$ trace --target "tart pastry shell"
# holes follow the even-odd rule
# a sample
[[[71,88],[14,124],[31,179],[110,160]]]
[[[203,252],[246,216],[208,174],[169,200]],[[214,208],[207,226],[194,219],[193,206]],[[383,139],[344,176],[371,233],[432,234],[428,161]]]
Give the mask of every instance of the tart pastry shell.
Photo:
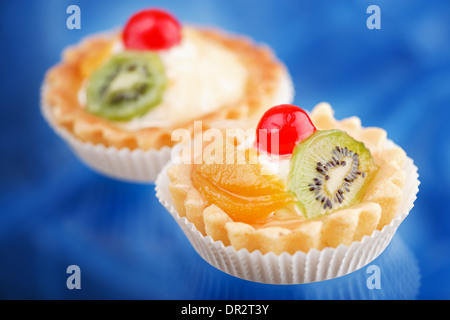
[[[380,168],[361,203],[328,215],[322,219],[309,221],[294,230],[278,227],[272,227],[257,229],[248,224],[232,221],[230,217],[216,205],[206,203],[195,188],[190,187],[190,175],[181,173],[186,169],[186,165],[174,165],[170,162],[160,173],[156,182],[157,197],[180,226],[198,253],[210,264],[223,271],[237,277],[258,282],[278,284],[294,284],[326,280],[350,273],[370,263],[386,248],[398,227],[413,207],[419,184],[417,169],[412,160],[393,141],[386,139],[385,131],[375,128],[361,128],[359,119],[355,117],[338,121],[334,119],[331,107],[327,104],[320,104],[312,111],[311,118],[319,129],[328,129],[335,128],[344,129],[357,139],[363,140],[372,152]],[[377,160],[379,153],[383,156]]]
[[[154,182],[157,174],[170,158],[170,149],[175,144],[171,139],[172,130],[179,128],[189,129],[193,135],[193,121],[176,127],[143,128],[136,131],[129,131],[118,128],[106,120],[86,112],[78,100],[78,93],[84,80],[82,67],[82,62],[95,52],[102,52],[117,36],[116,32],[90,36],[77,45],[64,50],[62,61],[47,72],[41,91],[41,110],[44,117],[57,134],[60,135],[82,161],[98,172],[117,179],[134,182]],[[221,31],[210,29],[198,29],[199,33],[211,41],[217,42],[235,52],[243,61],[249,72],[249,76],[245,99],[237,104],[226,106],[217,111],[195,120],[201,120],[203,130],[210,128],[216,121],[243,119],[258,119],[267,108],[278,103],[290,103],[293,98],[293,86],[289,73],[283,64],[276,59],[269,47],[263,45],[257,46],[250,39],[240,36],[231,36]]]
[[[417,169],[412,160],[407,157],[404,162],[403,169],[405,173],[405,181],[402,200],[391,222],[380,230],[376,229],[371,235],[365,235],[358,241],[353,241],[348,244],[341,244],[336,247],[326,247],[320,250],[311,248],[308,252],[300,251],[292,253],[284,252],[278,255],[273,252],[263,253],[259,250],[250,251],[245,248],[237,250],[232,245],[226,245],[221,241],[216,241],[210,236],[203,235],[186,217],[179,214],[169,189],[170,181],[166,171],[172,164],[167,164],[160,173],[155,183],[156,187],[156,194],[160,202],[173,217],[199,255],[210,264],[220,270],[233,276],[250,281],[272,284],[297,284],[314,282],[326,280],[346,275],[363,267],[375,260],[387,247],[401,223],[407,216],[414,205],[419,184]],[[393,142],[387,141],[387,147],[393,146]]]

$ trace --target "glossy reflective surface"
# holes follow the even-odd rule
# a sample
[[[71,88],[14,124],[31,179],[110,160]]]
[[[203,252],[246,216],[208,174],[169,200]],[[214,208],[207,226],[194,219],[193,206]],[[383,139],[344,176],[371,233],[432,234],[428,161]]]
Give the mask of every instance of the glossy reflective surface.
[[[450,23],[448,17],[450,5],[449,1],[376,1],[381,10],[381,30],[369,30],[366,26],[368,1],[345,3],[333,1],[266,1],[263,7],[256,1],[170,1],[152,1],[155,5],[169,9],[182,21],[219,26],[269,44],[286,64],[295,82],[296,96],[294,103],[308,110],[321,101],[331,102],[338,118],[358,115],[365,126],[378,126],[386,129],[390,138],[403,147],[419,168],[421,186],[415,206],[384,253],[370,265],[344,277],[323,282],[294,286],[265,285],[236,279],[211,267],[198,256],[176,224],[155,198],[153,186],[128,184],[103,177],[90,170],[77,160],[66,145],[49,129],[39,112],[39,90],[45,71],[59,60],[62,49],[89,34],[123,25],[132,13],[142,8],[142,1],[76,1],[81,9],[81,30],[70,30],[66,28],[67,7],[75,1],[3,1],[0,5],[1,72],[0,139],[0,298],[117,299],[418,299],[450,299],[450,218],[448,207],[450,184],[450,137],[448,129],[450,97]],[[81,268],[81,290],[68,290],[66,268],[73,263]],[[379,270],[381,289],[369,289],[371,276]]]

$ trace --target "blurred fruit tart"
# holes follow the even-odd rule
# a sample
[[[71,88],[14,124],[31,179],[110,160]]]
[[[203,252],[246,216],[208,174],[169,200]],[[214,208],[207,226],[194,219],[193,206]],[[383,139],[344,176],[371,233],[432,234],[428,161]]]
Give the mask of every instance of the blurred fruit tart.
[[[401,202],[405,173],[402,168],[407,154],[397,145],[386,147],[387,133],[381,128],[363,128],[359,118],[353,117],[337,121],[329,104],[321,102],[309,114],[296,106],[284,104],[269,109],[261,118],[254,133],[241,140],[225,135],[223,152],[211,152],[207,158],[204,153],[213,149],[207,143],[201,156],[188,163],[171,164],[166,171],[170,181],[168,186],[174,205],[180,217],[186,217],[201,233],[236,249],[259,250],[262,254],[271,252],[278,254],[285,252],[292,254],[299,251],[307,252],[313,249],[321,250],[328,247],[336,248],[341,244],[348,245],[382,229],[392,221]],[[209,144],[217,143],[217,139]]]
[[[285,67],[267,46],[257,45],[247,38],[233,35],[215,29],[183,25],[171,14],[159,9],[148,9],[135,13],[121,30],[92,36],[75,46],[65,50],[62,61],[47,72],[42,90],[42,109],[46,118],[54,128],[72,143],[75,150],[85,160],[98,169],[112,173],[119,168],[113,163],[115,159],[93,159],[99,157],[100,149],[108,149],[109,153],[124,149],[123,153],[136,150],[145,151],[171,147],[177,142],[170,139],[173,129],[184,128],[193,131],[193,120],[201,120],[204,129],[209,128],[215,121],[231,119],[258,119],[273,103],[289,103],[293,96],[291,79]],[[98,146],[96,152],[83,150],[82,143]],[[134,169],[124,175],[140,177],[146,174]],[[128,166],[127,160],[121,159],[123,168]]]

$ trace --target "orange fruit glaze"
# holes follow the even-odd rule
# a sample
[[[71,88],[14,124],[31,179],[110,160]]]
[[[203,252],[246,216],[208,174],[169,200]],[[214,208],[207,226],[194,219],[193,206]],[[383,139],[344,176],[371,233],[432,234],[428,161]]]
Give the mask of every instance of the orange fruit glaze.
[[[201,194],[210,204],[214,204],[218,206],[223,210],[235,221],[250,223],[256,223],[266,218],[273,212],[284,207],[287,204],[293,201],[293,197],[288,193],[282,180],[273,175],[261,175],[261,165],[248,163],[242,164],[216,164],[198,164],[193,166],[192,179],[194,185]]]

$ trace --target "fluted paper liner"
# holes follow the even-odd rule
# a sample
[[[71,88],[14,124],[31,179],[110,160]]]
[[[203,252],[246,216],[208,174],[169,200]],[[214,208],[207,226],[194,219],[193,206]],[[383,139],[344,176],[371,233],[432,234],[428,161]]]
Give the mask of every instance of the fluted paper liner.
[[[65,129],[59,126],[52,120],[49,108],[42,101],[41,106],[41,111],[46,121],[54,131],[58,135],[68,144],[76,156],[84,163],[95,171],[103,175],[116,179],[130,182],[141,183],[153,183],[164,165],[170,160],[172,147],[164,147],[158,150],[154,149],[147,150],[123,148],[108,147],[101,144],[94,144],[90,142],[84,142],[76,138]]]
[[[167,175],[167,170],[171,163],[166,164],[160,173],[155,183],[156,195],[161,203],[173,217],[184,232],[192,245],[200,256],[213,266],[233,276],[251,281],[272,284],[297,284],[321,281],[343,276],[364,267],[378,257],[388,245],[399,226],[414,206],[419,184],[417,169],[411,158],[407,157],[403,167],[405,174],[405,181],[403,189],[403,198],[393,220],[381,230],[376,230],[369,236],[364,236],[361,241],[355,241],[348,246],[342,244],[335,248],[328,247],[321,250],[312,249],[307,253],[298,250],[295,254],[284,253],[277,255],[271,252],[264,254],[257,250],[250,252],[246,249],[237,250],[231,246],[226,246],[220,241],[215,241],[209,236],[204,236],[184,217],[180,217],[175,208],[168,187],[170,181]],[[386,147],[394,146],[392,142],[388,141]]]

